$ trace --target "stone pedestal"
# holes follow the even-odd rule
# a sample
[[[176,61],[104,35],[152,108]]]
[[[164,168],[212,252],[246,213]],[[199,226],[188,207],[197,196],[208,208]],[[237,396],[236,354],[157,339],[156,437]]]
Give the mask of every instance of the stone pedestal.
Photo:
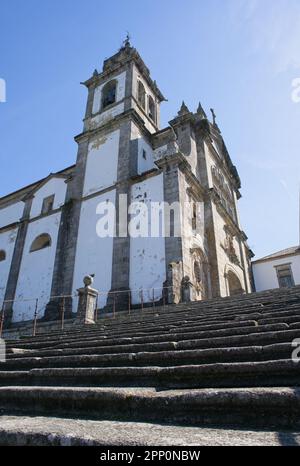
[[[192,290],[193,286],[188,276],[186,276],[182,279],[181,290],[182,298],[182,302],[188,302],[192,301]]]
[[[85,286],[77,290],[79,297],[77,314],[76,321],[83,324],[95,324],[95,311],[98,293],[98,291],[94,289],[90,286],[93,281],[92,277],[88,276],[84,278],[84,282]]]

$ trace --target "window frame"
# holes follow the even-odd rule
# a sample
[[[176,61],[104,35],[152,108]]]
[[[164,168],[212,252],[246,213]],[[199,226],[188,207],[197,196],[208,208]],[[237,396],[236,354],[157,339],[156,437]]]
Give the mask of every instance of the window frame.
[[[49,233],[43,233],[35,237],[31,244],[29,251],[31,253],[39,251],[47,248],[52,246],[52,239]],[[39,247],[34,243],[38,243],[38,240],[42,240],[43,237],[45,237],[45,244]]]
[[[148,111],[147,113],[150,120],[155,124],[156,124],[156,104],[154,98],[150,95],[148,95]],[[153,116],[152,113],[150,110],[153,103]]]
[[[146,110],[146,90],[144,85],[140,79],[138,80],[137,91],[137,99],[138,103],[145,112]],[[142,101],[140,98],[140,90],[141,88],[143,92]]]
[[[44,215],[48,214],[55,209],[54,208],[55,193],[44,198],[42,204],[41,214]],[[50,203],[47,205],[48,201]],[[46,208],[47,206],[47,210]]]
[[[116,79],[112,79],[106,83],[102,88],[101,93],[101,111],[104,111],[109,108],[117,102],[117,88],[118,82]],[[104,105],[105,92],[108,92],[108,90],[110,86],[113,86],[114,90],[114,101],[106,104]]]
[[[292,263],[290,262],[288,263],[287,263],[276,265],[274,267],[276,271],[277,280],[279,288],[289,288],[295,286],[295,283],[292,269],[291,265]],[[290,285],[286,285],[282,284],[282,281],[287,278],[291,279],[290,280]]]

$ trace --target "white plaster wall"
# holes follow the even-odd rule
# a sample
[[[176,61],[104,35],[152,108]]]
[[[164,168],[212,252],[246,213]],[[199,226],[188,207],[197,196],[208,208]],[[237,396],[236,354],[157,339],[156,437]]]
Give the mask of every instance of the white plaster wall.
[[[130,287],[132,291],[132,300],[133,304],[140,303],[141,295],[139,290],[144,289],[144,302],[152,300],[152,288],[155,288],[155,300],[159,300],[162,295],[162,290],[163,284],[166,279],[165,250],[165,238],[161,235],[158,237],[131,237],[130,242]],[[131,202],[138,201],[143,201],[148,208],[148,212],[150,212],[150,202],[159,202],[163,200],[163,175],[161,174],[150,178],[140,183],[134,184],[131,189]],[[148,213],[148,225],[150,231],[151,219],[151,215]]]
[[[279,288],[276,270],[274,266],[282,265],[290,263],[294,279],[295,285],[300,285],[300,254],[292,256],[289,256],[277,259],[258,263],[253,263],[252,265],[256,291],[261,291],[270,289]]]
[[[22,202],[17,202],[4,208],[0,209],[0,228],[11,224],[19,221],[23,214],[24,207],[24,203]]]
[[[0,262],[0,310],[2,307],[3,301],[4,299],[7,282],[11,264],[13,254],[18,230],[17,228],[11,230],[0,233],[0,250],[4,250],[6,254],[6,259]]]
[[[126,70],[112,79],[117,81],[116,100],[116,102],[118,102],[125,98],[125,94],[126,72]],[[102,90],[103,88],[111,79],[109,79],[103,83],[95,89],[94,99],[92,113],[94,114],[100,111]],[[106,113],[106,111],[102,113]]]
[[[132,142],[137,140],[138,144],[138,164],[137,162],[138,168],[138,174],[141,174],[152,169],[157,167],[154,165],[153,150],[151,146],[145,139],[141,134],[137,127],[133,123],[132,127],[131,136]],[[143,150],[146,154],[146,160],[143,156]]]
[[[58,213],[47,216],[34,221],[29,224],[24,247],[16,293],[16,299],[14,305],[13,322],[33,319],[35,308],[35,299],[38,298],[39,302],[38,308],[39,312],[38,318],[44,316],[45,307],[49,300],[51,291],[52,279],[56,250],[58,233],[61,215],[59,211]],[[51,246],[38,251],[30,252],[30,248],[33,241],[36,237],[43,233],[47,233],[51,236],[52,242]]]
[[[92,193],[99,191],[115,184],[117,180],[118,154],[119,150],[119,143],[120,131],[117,130],[104,136],[96,136],[94,140],[89,144],[85,177],[84,184],[83,195],[86,196]]]
[[[119,103],[119,104],[107,109],[107,110],[97,114],[89,120],[88,121],[86,125],[86,129],[88,130],[92,130],[96,128],[114,118],[118,115],[124,112],[124,104],[123,102]]]
[[[60,207],[64,204],[65,200],[67,186],[65,182],[65,178],[58,177],[56,178],[52,178],[39,189],[35,193],[31,208],[30,217],[33,218],[41,214],[43,201],[45,198],[54,194],[55,195],[53,209],[56,209]]]
[[[89,199],[83,202],[81,210],[80,222],[76,254],[73,288],[74,293],[83,286],[83,279],[85,275],[91,274],[95,274],[93,287],[101,292],[98,303],[98,307],[103,307],[106,303],[107,293],[111,287],[112,262],[113,246],[113,237],[106,237],[102,238],[97,235],[96,230],[96,225],[101,216],[95,212],[99,203],[108,201],[115,205],[115,189],[103,194]],[[76,312],[78,300],[74,299],[74,312]]]

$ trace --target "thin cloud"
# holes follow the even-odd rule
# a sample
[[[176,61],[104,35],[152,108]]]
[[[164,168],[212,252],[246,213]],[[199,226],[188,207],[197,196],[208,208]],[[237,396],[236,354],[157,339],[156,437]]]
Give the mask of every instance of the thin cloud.
[[[232,22],[238,30],[243,30],[248,35],[253,47],[253,51],[264,51],[270,56],[274,71],[278,73],[287,71],[292,68],[296,69],[300,69],[300,4],[299,0],[266,0],[262,1],[252,0],[235,0],[229,3],[230,7],[229,12]]]

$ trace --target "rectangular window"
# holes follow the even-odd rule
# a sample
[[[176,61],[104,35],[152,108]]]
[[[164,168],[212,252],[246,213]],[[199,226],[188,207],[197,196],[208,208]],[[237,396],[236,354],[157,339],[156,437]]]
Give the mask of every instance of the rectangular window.
[[[44,198],[42,206],[42,214],[46,214],[53,210],[54,201],[55,195],[52,195],[45,198]]]
[[[196,231],[197,227],[197,208],[195,203],[193,203],[192,210],[192,230],[195,231]]]
[[[290,287],[294,286],[294,281],[292,272],[290,264],[285,264],[283,265],[277,266],[275,267],[276,269],[279,287],[282,288]]]

